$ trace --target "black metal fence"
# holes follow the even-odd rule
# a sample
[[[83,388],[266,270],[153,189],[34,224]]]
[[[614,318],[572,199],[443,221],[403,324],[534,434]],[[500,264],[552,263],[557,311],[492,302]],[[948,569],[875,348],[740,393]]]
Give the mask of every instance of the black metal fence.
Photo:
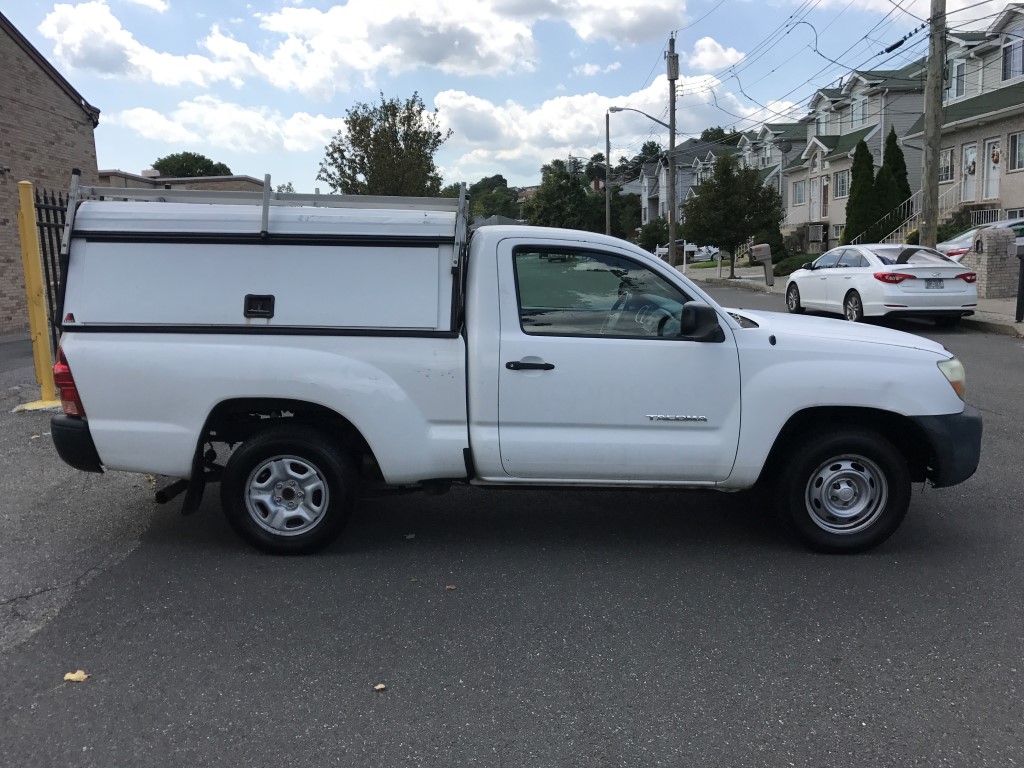
[[[47,314],[52,346],[55,354],[59,341],[60,327],[62,319],[59,315],[63,302],[64,275],[61,267],[60,258],[61,241],[66,219],[67,195],[35,189],[35,209],[46,293]]]

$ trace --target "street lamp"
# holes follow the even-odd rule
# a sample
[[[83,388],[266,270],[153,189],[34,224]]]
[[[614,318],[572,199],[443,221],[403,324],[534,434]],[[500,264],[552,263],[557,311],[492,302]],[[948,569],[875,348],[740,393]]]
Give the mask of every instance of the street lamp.
[[[673,126],[640,110],[633,108],[612,106],[608,108],[608,113],[627,111],[637,112],[670,131],[670,150],[668,154],[668,215],[669,233],[668,256],[670,265],[675,263],[675,241],[676,237],[675,228],[676,217],[675,206],[675,179],[674,160],[671,154],[675,144],[675,132]],[[610,199],[607,195],[608,180],[606,175],[606,229],[610,234]],[[606,112],[606,148],[610,155],[610,136],[608,131],[609,117]]]

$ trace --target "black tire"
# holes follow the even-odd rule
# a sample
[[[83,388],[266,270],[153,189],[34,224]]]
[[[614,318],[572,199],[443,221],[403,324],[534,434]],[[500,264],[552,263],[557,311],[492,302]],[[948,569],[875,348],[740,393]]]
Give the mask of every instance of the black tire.
[[[812,439],[796,448],[779,479],[777,494],[779,516],[785,527],[810,549],[831,553],[855,553],[873,548],[887,539],[897,530],[907,513],[911,492],[910,473],[905,459],[885,437],[872,431],[849,427]]]
[[[245,540],[256,547],[273,554],[306,554],[322,549],[335,540],[345,526],[357,497],[357,476],[354,460],[319,431],[303,425],[279,425],[260,432],[244,443],[232,454],[225,469],[221,491],[223,511],[233,529]]]
[[[864,316],[863,302],[859,294],[855,291],[850,291],[844,299],[843,306],[843,314],[846,319],[853,322],[863,322]]]
[[[805,308],[801,306],[799,289],[796,283],[790,283],[786,290],[786,302],[788,312],[795,314],[801,314],[805,312]]]

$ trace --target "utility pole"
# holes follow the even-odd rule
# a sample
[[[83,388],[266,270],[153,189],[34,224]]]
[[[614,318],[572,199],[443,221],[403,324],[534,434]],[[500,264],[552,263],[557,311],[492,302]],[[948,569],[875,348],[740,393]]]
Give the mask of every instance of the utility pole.
[[[667,76],[669,83],[669,141],[668,164],[668,225],[669,233],[668,256],[669,264],[675,266],[677,262],[676,255],[676,201],[674,151],[675,147],[676,105],[676,84],[679,74],[678,56],[675,52],[675,38],[673,33],[669,40],[669,50],[667,56]]]
[[[929,48],[925,94],[922,209],[919,241],[921,245],[934,248],[936,244],[938,220],[938,184],[941,137],[943,72],[945,64],[946,0],[931,0]]]
[[[610,195],[611,195],[610,182],[610,112],[606,109],[606,143],[605,166],[605,182],[604,186],[605,198],[606,235],[611,235],[611,210]]]

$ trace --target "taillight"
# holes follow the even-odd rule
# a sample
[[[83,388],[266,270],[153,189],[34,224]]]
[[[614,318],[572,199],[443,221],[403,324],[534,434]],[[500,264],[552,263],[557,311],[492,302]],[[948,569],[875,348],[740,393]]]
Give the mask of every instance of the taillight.
[[[976,273],[972,272],[966,272],[956,276],[957,279],[961,279],[970,284],[976,282],[977,278]]]
[[[916,275],[894,272],[877,272],[873,275],[875,279],[888,284],[898,284],[908,279],[916,279]]]
[[[53,368],[54,382],[58,391],[64,413],[71,416],[85,417],[85,411],[68,363],[62,349],[58,347],[57,360]]]

